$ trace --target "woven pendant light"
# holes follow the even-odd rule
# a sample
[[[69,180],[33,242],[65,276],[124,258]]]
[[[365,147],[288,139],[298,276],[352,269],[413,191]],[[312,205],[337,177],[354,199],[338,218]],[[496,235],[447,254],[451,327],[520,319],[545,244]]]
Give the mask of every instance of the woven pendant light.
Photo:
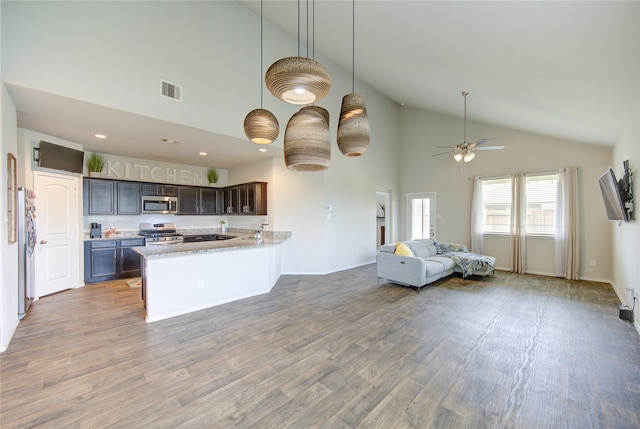
[[[363,94],[352,93],[344,96],[343,99],[338,127],[337,138],[338,147],[343,154],[350,157],[360,156],[366,151],[370,143],[370,128]]]
[[[370,142],[370,130],[368,118],[363,95],[356,93],[354,89],[355,85],[355,0],[352,0],[352,18],[353,22],[352,31],[352,93],[344,96],[342,101],[341,112],[338,125],[337,138],[338,147],[345,156],[354,157],[362,155],[368,149]]]
[[[248,113],[244,121],[244,130],[247,137],[253,142],[257,144],[270,144],[276,139],[279,134],[279,124],[276,117],[269,111],[261,108],[259,109],[255,109]]]
[[[244,131],[249,140],[257,144],[270,144],[276,139],[279,133],[279,124],[276,117],[269,111],[262,108],[263,102],[263,86],[262,81],[263,59],[263,2],[261,0],[260,19],[261,24],[260,31],[260,102],[261,108],[253,110],[246,115],[244,122]]]
[[[284,138],[284,158],[287,169],[298,171],[319,171],[326,170],[329,166],[331,154],[331,143],[329,129],[329,115],[325,109],[315,106],[310,106],[302,109],[291,117],[286,128]]]
[[[315,103],[327,95],[331,87],[331,78],[326,68],[321,64],[313,59],[300,56],[300,0],[298,0],[298,55],[294,57],[288,57],[278,60],[270,66],[265,75],[265,83],[270,92],[277,98],[294,105],[302,105]],[[308,22],[308,7],[307,9],[307,20]],[[307,52],[308,50],[308,39],[307,41]],[[307,32],[309,27],[307,22]]]
[[[288,103],[297,105],[310,104],[316,102],[324,97],[329,92],[331,85],[331,78],[326,68],[316,61],[303,57],[288,57],[279,60],[270,66],[265,75],[265,83],[270,92],[276,97]]]

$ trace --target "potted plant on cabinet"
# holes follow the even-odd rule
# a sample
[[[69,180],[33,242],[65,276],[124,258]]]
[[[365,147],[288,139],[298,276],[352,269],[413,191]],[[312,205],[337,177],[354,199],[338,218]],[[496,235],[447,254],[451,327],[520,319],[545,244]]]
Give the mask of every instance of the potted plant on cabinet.
[[[105,164],[105,160],[103,156],[99,154],[92,153],[87,160],[86,164],[88,172],[90,177],[100,177]]]
[[[207,171],[207,178],[210,185],[211,186],[213,186],[218,183],[219,175],[215,168],[212,168]]]

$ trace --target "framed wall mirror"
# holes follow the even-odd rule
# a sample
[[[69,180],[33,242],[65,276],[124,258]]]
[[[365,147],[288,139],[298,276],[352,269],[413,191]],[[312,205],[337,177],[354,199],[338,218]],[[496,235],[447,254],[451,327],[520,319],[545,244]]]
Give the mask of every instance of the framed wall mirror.
[[[17,238],[17,192],[16,169],[16,159],[14,155],[8,152],[7,159],[7,207],[8,229],[8,243],[11,244],[15,243]]]

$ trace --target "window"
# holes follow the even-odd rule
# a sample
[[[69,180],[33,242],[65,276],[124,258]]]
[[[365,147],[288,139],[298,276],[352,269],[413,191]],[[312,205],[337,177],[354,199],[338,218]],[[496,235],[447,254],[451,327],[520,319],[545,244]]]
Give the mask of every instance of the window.
[[[558,175],[554,174],[524,175],[525,190],[524,195],[526,208],[525,221],[525,230],[527,235],[548,235],[553,236],[555,232],[556,216],[556,202]],[[512,202],[513,177],[491,179],[482,179],[482,190],[483,230],[484,234],[509,234],[511,230],[513,200]]]
[[[492,179],[482,179],[483,223],[483,227],[484,233],[507,234],[510,232],[511,224],[512,200],[512,179],[509,177],[506,178]]]
[[[423,193],[421,194],[408,194],[408,212],[409,216],[408,229],[408,239],[431,238],[435,238],[435,193]]]
[[[548,174],[544,175],[526,176],[526,211],[525,230],[528,235],[555,235],[556,215],[556,203],[558,174]]]

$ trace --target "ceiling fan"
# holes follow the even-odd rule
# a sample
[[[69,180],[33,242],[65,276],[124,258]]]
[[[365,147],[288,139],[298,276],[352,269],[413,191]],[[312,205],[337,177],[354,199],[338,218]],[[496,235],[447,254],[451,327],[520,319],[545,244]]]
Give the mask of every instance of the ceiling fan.
[[[454,149],[449,151],[437,154],[432,156],[437,156],[452,153],[454,153],[454,159],[458,162],[469,162],[476,156],[474,151],[481,150],[497,150],[504,149],[504,146],[498,145],[484,146],[492,140],[486,139],[481,139],[474,142],[468,142],[466,136],[466,101],[469,94],[468,92],[463,91],[462,95],[464,98],[464,141],[454,147],[437,147],[439,148]]]

